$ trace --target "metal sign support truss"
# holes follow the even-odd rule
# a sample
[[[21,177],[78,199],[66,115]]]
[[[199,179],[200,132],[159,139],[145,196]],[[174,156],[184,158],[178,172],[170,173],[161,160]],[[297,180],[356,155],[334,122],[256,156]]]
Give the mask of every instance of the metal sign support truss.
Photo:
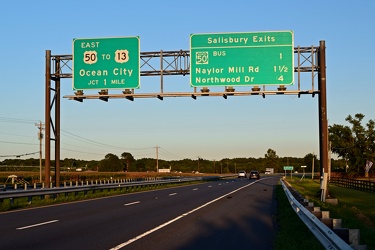
[[[286,86],[253,86],[250,90],[242,91],[235,90],[233,87],[226,87],[221,91],[213,91],[205,87],[198,90],[195,86],[191,92],[166,92],[164,89],[164,76],[179,75],[185,76],[190,74],[190,51],[186,50],[174,51],[144,52],[140,52],[140,76],[160,76],[160,92],[156,93],[136,93],[136,89],[124,89],[120,94],[110,94],[106,89],[94,94],[85,95],[82,90],[75,91],[74,95],[63,96],[71,100],[82,101],[88,99],[99,99],[105,101],[115,98],[123,98],[132,101],[136,98],[157,98],[161,100],[165,97],[190,97],[194,99],[203,96],[220,96],[226,99],[229,96],[245,96],[258,95],[264,98],[267,95],[298,95],[309,94],[314,96],[319,93],[319,104],[320,156],[322,169],[321,172],[327,173],[328,153],[328,128],[326,106],[326,84],[325,41],[320,41],[319,47],[295,47],[294,50],[297,66],[293,67],[296,74],[296,83],[297,89],[293,90],[288,90]],[[57,188],[60,184],[60,80],[63,78],[72,78],[72,55],[51,55],[51,50],[46,50],[46,71],[45,80],[46,87],[45,110],[45,181],[45,187],[51,187],[50,176],[51,169],[50,150],[52,141],[55,141],[55,174],[54,181]],[[302,89],[301,84],[302,83],[301,76],[303,72],[311,75],[311,87],[307,89]],[[316,88],[315,77],[318,76],[318,88]],[[51,114],[54,113],[54,122]],[[51,85],[52,80],[55,85]]]

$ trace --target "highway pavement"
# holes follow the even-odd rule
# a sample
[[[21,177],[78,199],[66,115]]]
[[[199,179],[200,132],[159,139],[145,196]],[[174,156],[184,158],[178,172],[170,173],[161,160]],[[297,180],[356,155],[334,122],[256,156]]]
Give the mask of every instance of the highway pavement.
[[[272,242],[277,229],[274,217],[277,208],[274,193],[274,187],[278,182],[278,177],[264,177],[259,180],[239,179],[228,179],[185,186],[109,197],[92,200],[0,213],[0,249],[4,250],[13,249],[159,249],[272,249]]]

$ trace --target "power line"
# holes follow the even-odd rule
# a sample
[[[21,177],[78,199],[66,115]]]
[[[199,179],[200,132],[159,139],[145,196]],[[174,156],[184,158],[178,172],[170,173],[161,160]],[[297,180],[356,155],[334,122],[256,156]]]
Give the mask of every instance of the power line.
[[[33,137],[35,136],[27,135],[14,134],[8,133],[0,133],[0,134],[5,135],[11,136],[24,137]]]
[[[103,143],[83,137],[61,129],[61,131],[65,133],[64,136],[79,141],[89,144],[108,148],[115,149],[119,149],[127,151],[143,151],[152,149],[152,147],[134,148],[130,148],[119,146],[112,145]],[[40,123],[40,121],[36,120],[23,119],[19,118],[5,117],[0,117],[0,123],[10,123],[29,124],[33,124]],[[181,159],[185,158],[175,154],[168,151],[163,148],[159,148],[163,151],[162,154],[168,157],[176,157]],[[14,142],[8,141],[0,141],[0,143],[10,144],[23,145],[40,145],[35,143]],[[13,154],[1,156],[0,157],[18,157],[36,154],[41,152],[37,152],[21,154]],[[65,148],[61,148],[62,150],[67,151],[88,154],[97,155],[97,153],[87,152],[82,151],[78,150],[73,150]],[[32,136],[24,135],[20,135],[5,133],[0,133],[1,134],[16,136],[25,137],[34,137]],[[152,153],[142,153],[138,156],[152,155]],[[77,146],[75,145],[69,144],[63,143],[71,146]],[[81,150],[84,147],[79,146]],[[93,150],[94,149],[86,148],[89,150]]]
[[[152,147],[140,148],[130,148],[119,146],[111,145],[99,142],[89,139],[83,137],[69,132],[61,129],[61,131],[62,131],[72,136],[70,136],[64,135],[66,136],[73,139],[91,144],[98,145],[104,147],[115,148],[124,150],[125,149],[129,151],[130,150],[142,150],[149,149]]]
[[[37,122],[39,121],[37,120],[30,120],[26,119],[14,118],[4,117],[0,117],[0,122],[9,123],[33,123],[33,124]]]
[[[16,142],[2,141],[0,141],[0,143],[14,144],[25,145],[40,145],[38,144],[32,143],[28,143]]]
[[[72,138],[76,140],[82,141],[88,143],[102,146],[114,148],[119,148],[119,147],[107,144],[106,144],[89,139],[82,137],[83,136],[76,135],[67,131],[61,129],[61,131],[62,131],[72,136],[66,136]]]
[[[30,155],[37,154],[39,153],[39,151],[37,152],[29,153],[21,154],[7,155],[0,155],[0,157],[4,158],[5,157],[15,157],[20,158],[18,157]]]
[[[172,157],[170,156],[176,157],[180,159],[183,159],[187,157],[183,157],[170,152],[161,147],[159,148],[167,154],[167,156]]]
[[[0,117],[0,122],[7,123],[13,123],[28,124],[37,122],[36,120],[32,120],[15,118],[4,117]],[[18,154],[0,155],[1,158],[8,157],[16,157],[18,158],[24,156],[33,155],[41,152],[39,151],[37,152],[35,152]],[[10,144],[23,145],[36,145],[38,144],[32,143],[17,142],[11,141],[0,141],[0,143]],[[2,134],[15,136],[30,137],[32,136],[18,135],[6,133],[0,133]]]

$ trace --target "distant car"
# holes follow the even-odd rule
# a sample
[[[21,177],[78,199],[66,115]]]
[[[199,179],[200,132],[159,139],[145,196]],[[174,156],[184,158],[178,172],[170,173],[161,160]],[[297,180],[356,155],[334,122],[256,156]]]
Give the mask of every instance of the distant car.
[[[246,171],[242,170],[238,172],[238,178],[246,178]]]
[[[254,170],[252,170],[249,175],[249,179],[256,178],[256,179],[260,179],[260,175],[258,171]]]

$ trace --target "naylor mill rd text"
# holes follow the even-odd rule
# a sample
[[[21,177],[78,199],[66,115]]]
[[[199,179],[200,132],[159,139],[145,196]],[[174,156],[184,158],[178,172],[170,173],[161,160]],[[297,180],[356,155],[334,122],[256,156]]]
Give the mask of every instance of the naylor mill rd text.
[[[214,68],[216,67],[208,68],[202,68],[198,67],[195,71],[196,74],[201,74],[204,76],[197,76],[195,77],[196,83],[219,83],[223,84],[228,83],[253,82],[254,82],[255,78],[254,76],[250,75],[245,76],[241,81],[241,76],[235,77],[218,77],[210,76],[211,74],[215,74],[215,75],[224,73],[225,68]],[[231,67],[230,65],[225,73],[235,73],[233,74],[241,73],[259,73],[259,66],[255,67],[253,66],[249,66],[247,67],[243,66],[237,67],[239,66]]]

